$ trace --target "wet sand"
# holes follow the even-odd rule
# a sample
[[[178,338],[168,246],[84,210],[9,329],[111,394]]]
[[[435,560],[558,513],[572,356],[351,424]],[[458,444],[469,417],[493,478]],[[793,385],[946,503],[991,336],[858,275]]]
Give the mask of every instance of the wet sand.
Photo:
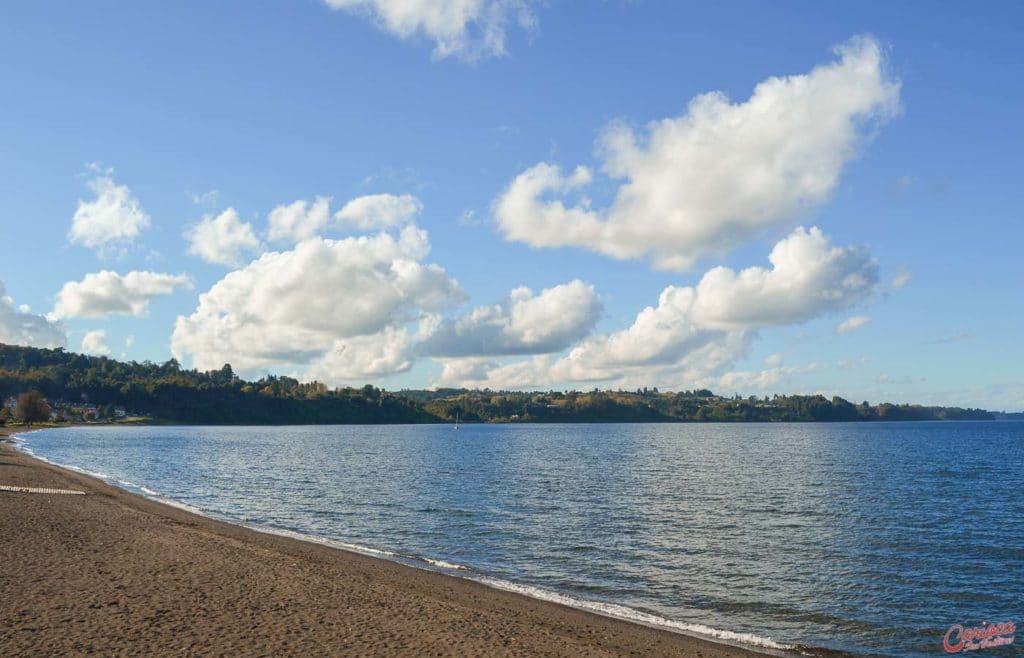
[[[706,658],[762,655],[740,648],[602,616],[490,588],[477,583],[295,539],[270,535],[202,517],[111,487],[94,479],[35,460],[0,443],[0,485],[85,491],[86,496],[0,491],[0,655],[235,655],[614,656],[698,656]]]

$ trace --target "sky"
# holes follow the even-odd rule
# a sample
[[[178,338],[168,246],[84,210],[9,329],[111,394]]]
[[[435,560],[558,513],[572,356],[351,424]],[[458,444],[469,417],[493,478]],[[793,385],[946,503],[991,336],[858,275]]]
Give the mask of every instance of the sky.
[[[850,399],[1024,409],[1024,313],[1022,301],[1024,51],[1018,47],[1024,12],[1021,2],[804,3],[509,0],[300,0],[272,2],[40,2],[5,5],[0,17],[0,342],[55,347],[130,360],[168,361],[206,370],[230,363],[241,376],[287,375],[337,386],[373,384],[391,389],[455,386],[525,389],[711,389],[721,394],[821,393]]]

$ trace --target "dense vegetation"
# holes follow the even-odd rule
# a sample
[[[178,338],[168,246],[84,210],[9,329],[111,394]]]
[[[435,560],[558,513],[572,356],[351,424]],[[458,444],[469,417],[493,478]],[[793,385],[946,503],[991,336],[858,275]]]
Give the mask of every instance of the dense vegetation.
[[[475,391],[451,389],[388,392],[371,386],[331,389],[319,382],[302,383],[291,377],[269,376],[250,382],[236,376],[229,365],[209,372],[182,369],[175,359],[162,364],[125,362],[56,350],[0,345],[0,399],[12,398],[31,390],[38,390],[58,407],[86,403],[105,409],[115,404],[133,413],[168,422],[222,424],[286,424],[451,422],[458,416],[463,422],[691,422],[714,421],[844,421],[993,419],[994,415],[983,410],[909,405],[852,403],[838,397],[795,395],[758,398],[720,397],[705,389],[672,393],[644,389],[636,391],[544,392]]]
[[[946,420],[993,419],[993,414],[984,410],[908,405],[852,403],[839,397],[827,398],[820,395],[795,395],[758,398],[720,397],[707,390],[667,393],[643,389],[635,392],[615,391],[525,393],[443,389],[435,392],[404,391],[399,394],[415,398],[433,415],[450,421],[457,415],[466,422],[747,422],[813,421]]]
[[[66,352],[60,349],[38,349],[0,344],[0,397],[5,399],[32,389],[40,391],[52,402],[61,401],[71,404],[116,405],[134,413],[160,420],[187,423],[234,424],[410,423],[435,421],[421,407],[410,400],[371,387],[331,389],[320,383],[301,383],[293,378],[269,376],[254,382],[242,381],[227,364],[222,369],[206,372],[182,369],[174,359],[162,364],[127,362]]]

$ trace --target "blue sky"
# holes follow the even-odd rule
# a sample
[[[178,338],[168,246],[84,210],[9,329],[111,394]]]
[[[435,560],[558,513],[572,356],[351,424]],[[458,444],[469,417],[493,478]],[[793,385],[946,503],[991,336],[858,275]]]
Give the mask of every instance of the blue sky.
[[[0,276],[9,300],[0,306],[0,341],[66,345],[135,360],[178,358],[202,368],[229,361],[245,374],[281,373],[342,384],[372,382],[389,388],[458,385],[527,388],[659,387],[677,390],[706,385],[721,393],[825,392],[851,398],[1024,408],[1022,276],[1022,92],[1024,8],[1018,3],[708,3],[702,6],[660,2],[422,3],[418,14],[387,0],[306,2],[20,3],[5,8],[0,26],[0,190],[4,250]],[[727,96],[699,122],[690,101],[711,91]],[[792,81],[748,104],[758,84],[782,76]],[[608,144],[614,127],[637,141],[636,153]],[[778,245],[793,261],[774,270],[768,256]],[[278,238],[270,239],[271,215],[280,206]],[[313,210],[317,197],[329,198],[320,220]],[[652,121],[672,126],[659,136],[648,127]],[[800,90],[821,77],[818,96]],[[704,275],[728,267],[732,279]]]

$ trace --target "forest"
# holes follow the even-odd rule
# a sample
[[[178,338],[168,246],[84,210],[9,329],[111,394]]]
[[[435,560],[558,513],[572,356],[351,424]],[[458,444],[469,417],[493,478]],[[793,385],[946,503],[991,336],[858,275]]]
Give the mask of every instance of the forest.
[[[986,420],[1003,416],[986,410],[884,403],[853,403],[837,396],[807,395],[741,396],[723,397],[705,389],[663,393],[657,389],[529,392],[453,389],[386,391],[373,386],[331,388],[319,382],[301,382],[291,377],[269,375],[254,381],[242,380],[227,363],[220,369],[204,372],[183,368],[174,358],[162,364],[119,361],[101,356],[89,356],[58,349],[43,349],[0,344],[0,400],[11,400],[28,391],[40,391],[54,409],[88,406],[100,409],[118,407],[149,422],[196,424],[338,424],[445,423],[459,420],[466,423],[553,422],[809,422],[944,420]],[[13,420],[12,409],[6,415]]]

